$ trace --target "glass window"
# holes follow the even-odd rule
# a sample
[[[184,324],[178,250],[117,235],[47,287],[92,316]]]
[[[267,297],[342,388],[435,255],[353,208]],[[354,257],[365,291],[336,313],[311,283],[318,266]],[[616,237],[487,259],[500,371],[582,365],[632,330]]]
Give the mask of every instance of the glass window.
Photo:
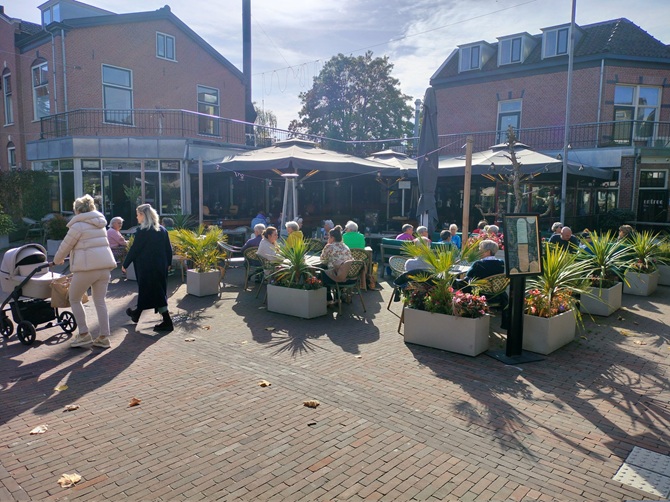
[[[515,100],[500,101],[498,104],[497,135],[497,143],[505,143],[507,140],[507,132],[510,125],[517,131],[517,135],[520,127],[520,120],[522,104],[522,100],[519,99]]]
[[[51,14],[51,10],[52,9],[48,8],[43,11],[42,15],[43,19],[43,25],[45,26],[51,23],[52,21]]]
[[[666,188],[666,171],[656,171],[643,170],[641,173],[640,184],[640,188]]]
[[[569,28],[562,28],[560,29],[548,31],[544,33],[544,49],[543,54],[545,58],[567,54],[568,50]]]
[[[11,142],[9,142],[7,148],[7,154],[8,164],[11,170],[16,168],[16,152],[15,145]]]
[[[614,96],[614,123],[613,139],[616,143],[628,145],[635,139],[647,139],[655,137],[660,105],[660,88],[647,86],[616,85]]]
[[[175,61],[175,38],[169,35],[163,34],[157,32],[156,39],[156,56],[160,58],[171,60]]]
[[[53,21],[57,22],[61,21],[60,12],[60,4],[54,4],[52,8],[52,13]]]
[[[34,112],[34,120],[38,120],[42,117],[50,115],[50,102],[48,84],[48,63],[45,61],[32,66],[32,73],[33,98]]]
[[[197,91],[198,113],[218,117],[220,112],[219,93],[218,89],[197,85]],[[219,123],[218,119],[201,115],[199,118],[199,133],[202,134],[217,136],[219,135]]]
[[[181,180],[180,173],[164,172],[161,175],[161,214],[175,214],[176,212],[181,210]]]
[[[3,90],[4,96],[4,111],[5,125],[13,124],[14,120],[13,115],[12,91],[11,78],[11,74],[6,70],[2,77]]]
[[[471,46],[471,47],[460,48],[460,71],[466,71],[474,69],[479,69],[481,61],[480,54],[480,46]]]
[[[515,37],[517,38],[502,40],[499,45],[500,49],[500,58],[499,63],[501,65],[519,62],[521,61],[521,49],[522,43],[521,37]]]
[[[128,125],[133,125],[133,115],[132,111],[133,105],[132,75],[131,71],[126,69],[103,65],[102,70],[103,94],[104,121],[108,123],[112,123]]]

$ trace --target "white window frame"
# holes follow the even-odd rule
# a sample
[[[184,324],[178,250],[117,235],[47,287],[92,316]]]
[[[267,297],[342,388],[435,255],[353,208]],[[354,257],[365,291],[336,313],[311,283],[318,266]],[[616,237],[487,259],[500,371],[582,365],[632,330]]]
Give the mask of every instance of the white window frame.
[[[49,90],[48,67],[48,63],[46,60],[31,67],[31,85],[32,83],[34,121],[39,121],[41,117],[50,116],[50,95]],[[38,105],[38,90],[43,88],[46,89],[46,95],[49,100],[49,113],[42,115],[39,114]],[[38,73],[41,77],[43,74],[47,75],[46,80],[36,84],[35,79],[35,70],[38,70]],[[43,72],[42,67],[46,67]]]
[[[10,170],[14,170],[17,168],[16,159],[16,149],[14,144],[10,143],[7,147],[7,153],[8,165]]]
[[[3,98],[4,106],[4,118],[5,120],[4,125],[10,125],[14,123],[14,119],[12,98],[11,71],[2,75]]]
[[[197,84],[196,91],[197,107],[198,113],[220,117],[221,98],[220,89],[205,85]],[[203,135],[220,137],[220,123],[218,120],[210,119],[201,115],[198,122],[198,134]],[[216,104],[208,103],[199,99],[200,89],[204,89],[208,91],[215,91],[217,99]],[[200,111],[200,107],[201,105],[215,108],[214,113],[208,113]],[[207,126],[203,128],[203,124],[207,124],[207,121],[212,121],[211,127],[209,127],[211,132],[207,132]]]
[[[543,58],[547,58],[567,55],[568,53],[570,41],[570,27],[562,27],[560,28],[544,31],[542,52]],[[560,35],[565,31],[566,39],[564,51],[559,52]],[[554,37],[554,41],[550,39]]]
[[[459,50],[459,72],[469,71],[473,70],[477,70],[481,68],[481,64],[482,52],[480,45],[471,45],[473,46],[461,47]],[[472,66],[473,48],[477,50],[476,62],[476,66]]]
[[[517,37],[514,37],[502,40],[499,43],[499,61],[498,59],[499,66],[504,65],[518,63],[522,62],[523,56],[523,40],[521,36]],[[509,59],[503,59],[504,50],[504,46],[509,45]],[[514,45],[517,41],[519,45],[518,54],[518,59],[514,59]]]
[[[662,95],[662,88],[657,86],[641,85],[615,84],[614,116],[615,130],[620,129],[627,137],[619,137],[618,139],[626,144],[630,144],[630,140],[643,140],[656,138],[658,132],[657,127],[661,111]],[[616,88],[632,88],[632,103],[617,103],[616,98]],[[640,103],[641,99],[640,95],[642,89],[648,89],[655,90],[657,94],[657,101],[655,105],[644,104]],[[654,117],[654,121],[646,121],[639,115],[643,110],[651,110]],[[633,111],[630,119],[625,118],[617,119],[617,112],[625,112],[625,110]],[[650,132],[646,134],[639,133],[646,122],[652,126]],[[631,123],[630,128],[630,134],[626,134],[625,125],[627,122]],[[616,142],[621,133],[614,133]]]
[[[176,41],[174,36],[164,33],[160,32],[156,32],[156,56],[157,58],[176,62]],[[162,37],[163,41],[164,47],[164,55],[159,54],[159,41]],[[171,41],[172,45],[172,58],[169,57],[168,52],[168,41]]]
[[[133,109],[134,105],[133,86],[133,73],[131,69],[105,64],[101,64],[101,71],[102,96],[103,104],[103,122],[106,123],[125,126],[134,126],[134,116]],[[106,94],[105,92],[106,88],[124,90],[129,92],[130,98],[130,108],[128,109],[130,118],[130,122],[115,120],[109,120],[107,112]],[[104,72],[105,68],[109,68],[126,72],[129,74],[129,86],[113,83],[106,83],[104,77]],[[110,110],[115,110],[114,108],[110,108]]]
[[[517,141],[518,139],[518,130],[520,129],[523,104],[523,99],[511,99],[498,102],[498,109],[496,122],[497,138],[497,143],[505,143],[507,140],[507,128],[501,128],[501,118],[507,116],[518,116],[517,124],[514,131],[517,132]],[[510,110],[504,110],[505,105],[514,105],[518,103],[518,109]]]

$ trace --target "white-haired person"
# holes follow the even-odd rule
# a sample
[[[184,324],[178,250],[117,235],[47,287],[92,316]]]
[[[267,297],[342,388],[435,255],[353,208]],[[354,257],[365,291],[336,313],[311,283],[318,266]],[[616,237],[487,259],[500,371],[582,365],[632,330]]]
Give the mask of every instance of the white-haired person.
[[[254,227],[254,236],[247,240],[240,250],[240,253],[244,254],[246,250],[253,247],[258,248],[263,238],[263,233],[266,229],[266,225],[262,223],[257,223]],[[250,264],[257,267],[261,265],[260,261],[256,260],[249,260]]]
[[[123,235],[120,233],[124,220],[120,217],[117,216],[112,218],[109,223],[109,227],[107,231],[107,236],[111,250],[116,260],[121,261],[125,258],[127,242]]]
[[[335,226],[334,222],[332,220],[328,219],[323,221],[323,227],[321,230],[321,237],[322,239],[327,241],[329,238],[330,234],[330,230],[332,230]]]
[[[105,228],[107,223],[103,214],[97,211],[93,198],[88,194],[74,201],[73,207],[74,215],[68,223],[68,232],[55,254],[53,262],[57,265],[63,264],[66,257],[70,255],[70,269],[73,274],[69,289],[69,296],[72,312],[76,320],[79,332],[70,343],[71,347],[79,347],[91,344],[98,347],[109,348],[110,324],[105,299],[112,269],[118,266],[110,248]],[[93,302],[97,313],[100,335],[93,340],[88,326],[86,314],[81,301],[83,294],[91,287]]]
[[[462,243],[461,236],[457,235],[458,230],[458,226],[455,224],[451,224],[449,227],[449,233],[451,234],[451,238],[450,243],[457,247],[458,249],[462,249],[461,248]]]
[[[297,221],[288,221],[285,225],[288,235],[286,239],[286,245],[290,247],[294,246],[298,242],[303,240],[304,238],[303,234]]]
[[[138,285],[138,292],[137,305],[135,309],[129,307],[125,312],[136,324],[144,310],[152,309],[162,315],[162,322],[154,326],[155,331],[173,331],[173,323],[168,310],[167,295],[167,275],[172,262],[172,249],[167,230],[159,224],[159,216],[150,204],[143,204],[137,207],[136,212],[139,227],[135,233],[133,243],[122,265],[122,270],[124,274],[132,262],[134,266]]]
[[[350,220],[346,223],[345,228],[345,232],[342,236],[343,242],[351,249],[358,248],[362,249],[366,247],[365,240],[365,236],[358,231],[359,228],[356,222]]]
[[[428,228],[424,226],[420,226],[416,228],[416,232],[418,236],[414,241],[416,242],[420,242],[421,240],[430,247],[431,241],[431,240],[428,234]]]

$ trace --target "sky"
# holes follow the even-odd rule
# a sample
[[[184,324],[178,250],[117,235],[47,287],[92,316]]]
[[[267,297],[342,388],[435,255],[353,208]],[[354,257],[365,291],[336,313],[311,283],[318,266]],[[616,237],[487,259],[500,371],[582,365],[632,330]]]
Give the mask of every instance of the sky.
[[[392,75],[400,81],[400,90],[411,97],[411,102],[422,99],[431,77],[458,45],[478,41],[496,42],[498,37],[524,32],[537,35],[543,28],[570,22],[572,0],[251,0],[252,22],[252,98],[258,106],[276,113],[279,128],[286,128],[292,119],[297,119],[301,104],[299,94],[308,90],[325,62],[337,54],[360,56],[370,49],[374,56],[387,56],[394,67]],[[117,13],[158,10],[167,3],[174,14],[195,31],[238,68],[242,71],[242,0],[84,0],[90,4]],[[576,0],[576,24],[584,25],[624,17],[630,20],[664,43],[670,45],[670,0]],[[47,0],[4,0],[5,15],[40,23],[39,6]]]

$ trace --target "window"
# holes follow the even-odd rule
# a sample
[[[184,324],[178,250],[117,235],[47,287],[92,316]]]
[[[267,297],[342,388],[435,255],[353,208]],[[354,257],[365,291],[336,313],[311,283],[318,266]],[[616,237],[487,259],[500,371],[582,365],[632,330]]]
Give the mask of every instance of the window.
[[[102,65],[103,98],[104,118],[105,123],[112,123],[128,125],[133,125],[133,115],[132,111],[133,105],[132,74],[130,70],[110,66],[106,65]]]
[[[614,127],[613,138],[616,143],[630,145],[632,140],[653,138],[655,134],[655,127],[659,115],[660,101],[660,88],[653,87],[622,85],[616,85],[614,100]]]
[[[38,62],[32,66],[33,106],[34,104],[34,120],[38,120],[42,117],[50,115],[50,102],[48,84],[48,63],[45,61],[41,62]]]
[[[12,169],[16,169],[17,166],[16,161],[16,152],[15,145],[11,142],[9,142],[7,146],[7,154],[8,164],[11,170]]]
[[[156,55],[157,57],[174,61],[176,60],[175,53],[175,38],[169,35],[157,32],[156,37]]]
[[[476,46],[466,47],[460,49],[460,71],[466,71],[480,68],[481,59],[480,54],[480,46]]]
[[[516,38],[502,40],[499,45],[500,49],[499,62],[500,65],[516,63],[521,61],[521,56],[522,40],[520,36]]]
[[[507,140],[507,133],[509,126],[512,126],[517,133],[520,126],[520,119],[522,104],[522,100],[519,99],[515,100],[500,101],[498,104],[498,110],[497,129],[498,133],[497,138],[497,143],[505,143]]]
[[[656,171],[644,170],[641,171],[640,186],[641,189],[646,188],[666,188],[666,171]]]
[[[218,117],[220,112],[219,93],[218,89],[197,85],[197,92],[198,112],[202,114]],[[199,118],[199,133],[202,134],[217,136],[219,135],[219,123],[218,119],[201,115]]]
[[[2,84],[4,96],[4,111],[5,125],[13,124],[14,120],[13,115],[12,90],[11,79],[11,75],[8,70],[5,70],[2,77]]]
[[[569,28],[555,29],[557,30],[546,31],[544,34],[544,47],[543,56],[544,58],[568,54],[568,50]]]

